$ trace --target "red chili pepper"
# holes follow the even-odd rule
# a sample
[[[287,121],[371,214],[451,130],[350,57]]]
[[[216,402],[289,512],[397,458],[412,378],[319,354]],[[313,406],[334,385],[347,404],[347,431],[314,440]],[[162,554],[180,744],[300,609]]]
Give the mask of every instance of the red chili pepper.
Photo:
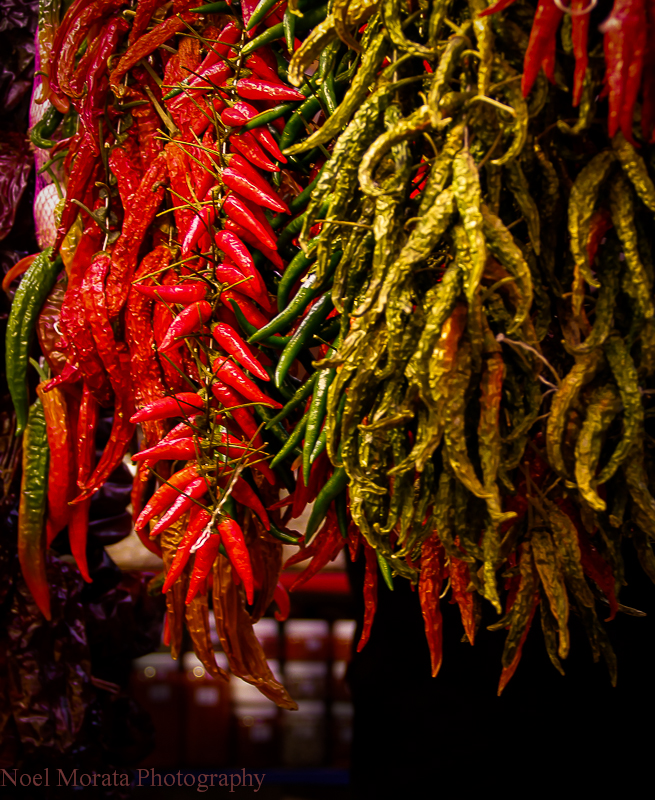
[[[111,151],[109,155],[108,162],[111,171],[117,180],[119,193],[124,210],[127,209],[140,183],[142,177],[139,169],[124,147],[116,146]]]
[[[611,215],[608,209],[604,208],[600,208],[594,212],[590,222],[590,228],[589,237],[587,243],[587,250],[589,263],[593,265],[598,249],[602,241],[606,234],[613,226]]]
[[[259,53],[254,53],[246,59],[245,66],[253,72],[253,77],[258,77],[266,81],[276,84],[284,85],[275,69],[274,70]]]
[[[599,28],[604,35],[604,48],[606,64],[606,83],[609,93],[608,133],[610,137],[614,136],[620,127],[624,135],[629,141],[634,142],[632,134],[632,113],[642,71],[647,24],[644,0],[615,0],[611,14]]]
[[[231,287],[231,289],[226,291],[234,291],[247,296],[257,301],[259,297],[259,293],[254,285],[254,281],[246,276],[240,270],[226,262],[221,262],[215,265],[215,271],[216,279],[223,284]]]
[[[258,388],[243,372],[240,368],[225,358],[218,357],[213,364],[213,370],[218,378],[242,394],[245,398],[259,404],[270,406],[274,408],[282,408],[281,404],[273,400],[263,393]]]
[[[572,106],[577,107],[581,101],[584,80],[588,64],[588,34],[590,18],[590,13],[578,13],[589,6],[588,0],[572,0],[571,4],[572,40],[575,62],[573,96]]]
[[[194,213],[191,207],[193,200],[191,189],[187,183],[186,177],[190,169],[187,156],[183,149],[174,142],[169,142],[164,149],[173,200],[175,222],[179,237],[186,233],[194,217]],[[183,207],[186,202],[190,207]]]
[[[266,247],[276,251],[277,247],[277,241],[275,237],[270,235],[245,202],[234,195],[230,193],[224,201],[223,207],[227,215],[238,225],[254,234],[258,241],[262,242]]]
[[[178,546],[174,557],[166,576],[162,591],[165,595],[168,592],[177,579],[182,573],[188,561],[191,549],[196,542],[211,519],[211,514],[203,508],[195,504],[191,509],[189,523],[185,532]]]
[[[427,640],[430,652],[432,673],[432,677],[436,677],[442,664],[443,632],[443,624],[440,606],[440,596],[444,571],[444,550],[437,535],[433,534],[422,544],[421,567],[419,585],[419,596]]]
[[[56,61],[56,70],[51,67],[50,76],[52,90],[58,94],[64,93],[70,97],[76,96],[71,83],[75,65],[75,58],[80,47],[93,25],[125,4],[125,0],[95,0],[73,18],[66,30],[57,53],[53,51],[53,55]]]
[[[161,443],[141,451],[132,456],[133,461],[138,462],[146,459],[155,460],[186,460],[195,458],[197,454],[194,440],[191,436]]]
[[[252,605],[254,601],[254,579],[250,556],[241,528],[235,521],[228,517],[222,517],[218,524],[218,531],[232,566],[243,583],[248,604]]]
[[[554,83],[555,51],[557,30],[564,13],[556,6],[554,0],[539,0],[531,30],[529,41],[524,60],[524,69],[521,86],[524,98],[529,94],[542,66],[548,79]]]
[[[174,35],[185,28],[186,24],[194,21],[197,17],[192,13],[187,12],[170,17],[166,20],[157,24],[152,30],[142,36],[131,44],[121,58],[118,64],[111,73],[109,79],[110,87],[119,98],[124,94],[124,88],[121,84],[122,77],[143,58],[147,57]]]
[[[150,537],[153,538],[165,530],[185,513],[191,506],[195,505],[194,500],[199,500],[206,494],[209,489],[209,485],[207,481],[204,477],[198,477],[185,486],[172,504],[153,527],[150,533]]]
[[[104,112],[106,93],[101,83],[107,70],[107,60],[116,50],[118,42],[123,35],[129,28],[128,22],[120,15],[114,17],[103,26],[97,45],[93,49],[89,48],[89,54],[94,53],[89,65],[79,66],[75,77],[79,74],[81,86],[76,85],[76,93],[79,98],[83,86],[84,94],[81,104],[75,103],[84,129],[88,139],[93,144],[93,152],[96,157],[99,153],[98,132],[98,120]]]
[[[515,2],[515,0],[500,0],[483,11],[478,14],[478,17],[483,17],[495,13],[499,12],[507,8]]]
[[[216,245],[239,267],[245,276],[251,278],[250,284],[255,292],[254,298],[267,310],[272,310],[266,287],[248,249],[237,235],[231,231],[223,230],[216,233],[215,238]]]
[[[212,187],[203,198],[203,205],[201,209],[192,220],[185,234],[182,246],[182,259],[187,258],[204,233],[211,233],[211,226],[216,220],[218,213],[218,208],[213,201],[213,197],[214,187]]]
[[[642,97],[641,126],[644,139],[651,144],[655,141],[655,48],[650,47],[646,49],[644,64],[642,87]],[[655,36],[655,0],[648,0],[647,5],[647,41],[652,42]]]
[[[72,497],[75,487],[74,453],[71,433],[68,428],[68,418],[65,395],[58,389],[44,393],[44,384],[38,384],[37,393],[43,404],[50,457],[48,473],[47,508],[48,545],[67,524],[70,516],[70,507],[67,503]]]
[[[356,648],[359,653],[369,640],[377,606],[377,578],[378,568],[377,557],[374,551],[367,542],[364,542],[364,551],[366,563],[363,592],[365,608],[362,634]]]
[[[240,97],[248,99],[261,100],[288,101],[306,101],[305,96],[298,90],[294,88],[283,84],[279,84],[253,78],[244,78],[237,81],[235,86],[236,90]]]
[[[185,600],[185,604],[190,604],[205,583],[206,578],[210,573],[219,550],[221,540],[217,534],[211,534],[205,543],[196,551],[193,570],[190,577],[188,592]]]
[[[236,293],[236,290],[224,290],[221,294],[221,299],[229,303],[234,302],[239,308],[249,323],[259,328],[263,327],[270,321],[270,317],[265,316],[255,304],[244,297]]]
[[[163,512],[179,495],[179,491],[199,476],[198,465],[194,462],[170,477],[168,483],[162,485],[154,494],[142,511],[135,523],[135,530],[142,530],[153,517]]]
[[[232,107],[222,112],[221,119],[227,125],[238,127],[244,125],[251,119],[261,113],[251,105],[243,101],[239,101]],[[286,159],[281,152],[277,143],[270,132],[264,127],[258,127],[252,130],[253,135],[262,146],[277,160],[286,163]]]
[[[83,379],[82,374],[78,367],[68,362],[67,362],[62,371],[58,376],[46,382],[43,386],[43,391],[46,393],[58,386],[74,384]]]
[[[458,603],[463,626],[468,639],[471,645],[474,644],[476,628],[475,617],[474,597],[472,593],[467,591],[470,581],[469,568],[467,563],[462,560],[455,558],[451,555],[449,561],[449,572],[451,583],[453,602]]]
[[[75,151],[75,158],[72,169],[70,170],[65,201],[54,245],[54,252],[58,251],[68,231],[78,215],[79,208],[72,200],[82,200],[87,188],[91,182],[98,165],[93,155],[93,144],[84,137],[80,136],[81,140],[70,149]]]
[[[239,427],[248,439],[253,441],[254,447],[258,449],[264,445],[263,441],[257,433],[258,426],[250,409],[241,406],[248,402],[231,388],[220,381],[214,381],[211,386],[212,392],[216,398],[232,416]]]
[[[224,323],[217,323],[212,329],[212,334],[217,343],[230,355],[231,355],[243,366],[251,371],[259,378],[267,381],[271,379],[259,363],[255,354],[238,333],[230,326]]]
[[[290,599],[285,587],[282,583],[278,582],[274,591],[273,599],[279,609],[274,612],[274,618],[281,622],[285,621],[288,617],[290,612]]]
[[[107,306],[110,319],[116,318],[125,304],[137,262],[139,251],[148,230],[163,199],[165,189],[168,179],[166,154],[162,151],[150,164],[126,213],[121,234],[113,250],[111,267],[106,283]]]
[[[185,304],[189,304],[200,301],[205,299],[207,294],[207,285],[200,282],[196,282],[175,286],[162,286],[138,284],[133,284],[134,288],[139,292],[144,295],[155,300],[160,300],[170,304],[174,303]]]
[[[2,280],[1,288],[5,293],[9,292],[12,282],[26,272],[32,264],[38,254],[33,254],[21,258],[17,263],[12,266]]]
[[[80,572],[85,582],[89,583],[92,582],[88,569],[86,550],[88,531],[89,511],[91,500],[92,499],[88,498],[72,506],[68,523],[68,534],[71,551]]]
[[[503,668],[498,689],[498,695],[500,695],[513,675],[520,661],[522,653],[522,649],[533,620],[536,609],[539,603],[539,592],[537,591],[533,598],[530,614],[526,625],[521,636],[516,652],[512,661],[509,666]]]
[[[231,146],[237,150],[248,159],[248,161],[261,169],[271,172],[279,172],[279,167],[267,157],[255,138],[250,131],[246,131],[240,134],[232,133],[229,140]]]
[[[222,171],[222,178],[224,185],[231,189],[245,199],[262,205],[273,210],[282,211],[282,205],[271,196],[261,190],[242,174],[234,169],[228,167]]]
[[[340,534],[338,526],[332,514],[329,514],[323,529],[317,534],[315,538],[319,539],[320,543],[310,563],[298,576],[289,588],[290,592],[294,591],[302,586],[325,566],[335,558],[343,548],[345,543]]]
[[[196,74],[191,77],[185,85],[182,93],[173,98],[168,105],[173,109],[177,109],[181,106],[188,103],[193,103],[189,96],[189,92],[194,95],[194,100],[199,92],[206,92],[212,90],[213,88],[223,86],[225,81],[232,73],[231,68],[224,62],[214,63],[205,68],[199,67]]]
[[[267,182],[248,161],[238,154],[229,155],[229,167],[223,171],[223,179],[225,183],[247,199],[255,203],[273,210],[289,214],[288,206],[273,194],[273,190]],[[229,180],[224,179],[227,173]]]
[[[239,237],[227,230],[221,230],[216,233],[214,239],[216,244],[222,252],[236,264],[245,274],[249,274],[256,269],[254,262],[250,253]]]
[[[205,407],[205,401],[196,393],[187,392],[185,393],[179,393],[169,397],[161,398],[140,409],[131,417],[130,421],[134,423],[142,422],[148,420],[160,420],[178,416],[187,416],[192,411],[196,411]]]
[[[264,244],[248,230],[230,219],[225,220],[225,227],[229,232],[233,233],[245,241],[252,247],[259,250],[277,269],[284,272],[285,265],[282,259],[277,252]]]
[[[210,305],[205,301],[200,301],[186,308],[176,317],[168,330],[164,340],[158,348],[160,352],[164,352],[181,344],[180,338],[200,330],[205,323],[208,322],[212,315],[212,310]]]
[[[260,499],[256,493],[252,488],[242,477],[238,477],[234,483],[231,490],[231,496],[239,503],[254,511],[261,521],[266,530],[270,530],[270,524],[268,516],[264,507]],[[223,477],[219,479],[219,484],[224,490],[230,483],[231,477]]]
[[[167,391],[171,393],[176,393],[188,390],[188,384],[184,378],[184,364],[180,349],[174,349],[164,353],[159,353],[158,358],[162,371]],[[175,318],[168,306],[163,303],[154,303],[152,315],[152,331],[155,339],[156,351],[164,340],[167,332]],[[177,285],[180,277],[171,269],[164,274],[162,284],[167,285]],[[167,392],[160,392],[158,396],[161,396]]]

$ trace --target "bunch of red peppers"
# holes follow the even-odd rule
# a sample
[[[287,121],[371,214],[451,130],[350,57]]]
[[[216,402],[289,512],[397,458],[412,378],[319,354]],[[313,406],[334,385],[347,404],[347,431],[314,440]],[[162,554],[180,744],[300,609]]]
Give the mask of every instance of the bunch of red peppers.
[[[30,132],[33,144],[48,155],[43,167],[59,194],[51,248],[16,265],[3,288],[25,272],[15,296],[7,343],[7,371],[24,450],[18,551],[26,581],[46,620],[50,615],[45,565],[47,548],[65,528],[79,572],[87,581],[86,544],[90,500],[125,459],[135,471],[132,495],[133,527],[146,548],[164,560],[160,582],[167,601],[165,637],[177,657],[185,624],[198,656],[212,676],[225,677],[214,658],[209,635],[210,602],[231,670],[286,709],[296,705],[271,673],[252,626],[274,604],[279,619],[289,613],[289,599],[280,581],[283,543],[302,545],[287,564],[312,559],[292,588],[300,586],[346,548],[353,561],[363,547],[366,566],[363,647],[373,624],[379,573],[391,588],[393,575],[417,576],[435,675],[441,662],[439,598],[447,581],[472,644],[480,617],[471,558],[459,560],[427,528],[394,564],[363,530],[346,470],[330,434],[355,402],[354,388],[339,396],[330,387],[349,356],[329,362],[358,324],[352,302],[338,306],[329,280],[346,260],[346,238],[325,255],[325,218],[338,213],[334,194],[319,196],[341,133],[355,111],[354,90],[373,107],[371,88],[387,74],[417,97],[421,79],[440,109],[421,107],[399,134],[400,105],[386,117],[385,152],[432,126],[440,133],[474,97],[468,61],[457,79],[453,64],[474,52],[480,94],[516,126],[514,157],[526,143],[529,107],[517,101],[516,109],[487,97],[493,57],[486,18],[513,5],[510,0],[453,11],[448,2],[364,2],[360,4],[241,0],[197,6],[198,0],[74,0],[68,6],[42,0],[39,32],[41,75],[34,102],[46,111]],[[599,63],[608,109],[607,133],[633,144],[634,108],[639,107],[642,138],[655,138],[655,62],[647,46],[655,24],[653,0],[617,0],[602,27],[604,58],[588,53],[589,23],[596,2],[540,0],[536,8],[517,0],[517,15],[534,14],[520,77],[502,62],[504,92],[519,78],[522,96],[549,92],[540,70],[552,82],[562,82],[556,59],[559,35],[568,36],[575,62],[571,106],[580,110],[579,131],[593,123]],[[529,512],[525,492],[541,492],[548,475],[541,436],[535,427],[521,468],[529,471],[504,498],[506,517],[521,523]],[[517,595],[534,577],[529,552],[516,544],[506,560],[506,626]],[[445,163],[432,142],[433,158],[421,157],[406,207],[414,210]],[[582,534],[582,559],[617,611],[614,582],[607,564]],[[534,589],[512,634],[516,640],[500,688],[513,674],[540,597]],[[443,327],[444,348],[458,347],[466,316],[461,303]],[[31,338],[55,315],[59,338],[38,337],[44,358],[30,366]],[[486,373],[484,390],[498,420],[503,372],[494,350],[500,384]],[[367,198],[341,225],[378,231],[366,209]],[[102,453],[96,457],[97,424],[110,412],[112,433]],[[486,265],[487,296],[512,276]],[[286,526],[313,504],[305,533],[301,538]],[[596,249],[613,223],[600,212],[594,217]],[[408,497],[423,493],[423,465],[406,487]],[[404,77],[401,61],[419,57],[421,75]],[[536,533],[531,547],[548,561],[550,544]],[[580,513],[564,499],[558,505],[576,524]],[[396,425],[412,417],[398,400]],[[425,45],[403,38],[415,25]],[[33,368],[41,378],[35,394],[28,390]],[[432,505],[424,504],[419,524],[430,518]],[[460,81],[462,91],[445,93],[448,83]],[[425,212],[406,212],[407,226]],[[363,161],[373,171],[371,150]],[[392,57],[385,36],[398,48]]]

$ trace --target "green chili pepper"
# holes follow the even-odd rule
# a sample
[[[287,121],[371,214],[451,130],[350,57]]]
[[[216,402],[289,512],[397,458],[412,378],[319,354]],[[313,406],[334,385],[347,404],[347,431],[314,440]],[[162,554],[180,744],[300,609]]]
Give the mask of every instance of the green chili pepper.
[[[301,142],[285,150],[285,155],[291,155],[308,150],[333,138],[350,119],[353,114],[365,98],[381,64],[388,50],[388,46],[384,32],[380,32],[374,37],[368,50],[364,55],[360,68],[336,111],[324,124],[320,129]]]
[[[392,570],[387,560],[377,548],[376,553],[378,563],[383,579],[389,590],[393,591],[394,587],[393,586]]]
[[[305,533],[305,543],[309,544],[318,530],[320,525],[324,519],[331,504],[346,488],[348,484],[348,477],[344,468],[336,468],[330,478],[320,491],[314,503],[307,525]]]
[[[250,31],[254,28],[265,18],[269,11],[271,11],[278,1],[279,0],[261,0],[253,12],[246,27],[246,31]]]
[[[17,419],[16,435],[21,434],[27,421],[28,405],[27,370],[30,344],[38,315],[45,300],[50,292],[63,265],[60,256],[51,262],[52,250],[51,246],[38,255],[22,279],[13,300],[7,325],[6,344],[6,367],[7,381]]]
[[[315,385],[315,388],[310,406],[303,447],[303,459],[302,464],[304,485],[308,485],[311,465],[311,457],[324,420],[327,403],[327,393],[330,385],[336,373],[335,369],[321,371]]]
[[[317,237],[308,244],[305,251],[301,250],[294,256],[287,266],[278,285],[277,296],[277,303],[278,311],[281,312],[287,307],[290,293],[292,289],[301,276],[305,271],[313,262],[315,258],[313,254],[321,237]]]
[[[190,12],[202,14],[210,14],[214,13],[218,14],[223,13],[230,13],[231,9],[227,2],[214,2],[190,9]]]
[[[284,23],[280,23],[269,28],[261,34],[253,39],[244,46],[241,52],[244,57],[249,56],[259,48],[284,37],[285,33],[284,28]],[[296,27],[298,31],[311,29],[322,22],[327,15],[327,4],[316,8],[311,8],[303,13],[303,17],[297,20]]]
[[[295,296],[285,310],[272,319],[269,323],[250,337],[248,341],[254,343],[266,338],[292,325],[295,320],[299,317],[312,300],[320,294],[322,288],[321,284],[317,281],[315,273],[311,273],[305,280]],[[336,267],[336,261],[341,257],[341,253],[337,253],[333,257],[334,264],[331,271],[333,272]]]
[[[297,545],[300,540],[300,536],[296,537],[285,533],[281,531],[272,524],[274,523],[270,523],[270,529],[268,532],[275,538],[284,543],[288,544]]]
[[[50,601],[46,569],[46,539],[45,520],[49,453],[44,408],[39,398],[30,407],[25,429],[23,445],[23,468],[18,525],[18,550],[19,560],[25,581],[37,605],[46,618],[50,619]]]
[[[40,120],[30,129],[29,134],[30,140],[34,146],[43,149],[51,149],[56,143],[49,138],[55,131],[64,117],[64,115],[53,106],[50,106]]]
[[[347,540],[349,523],[348,512],[347,491],[344,491],[335,498],[335,507],[338,525],[342,538]]]
[[[247,321],[236,301],[230,298],[229,302],[233,310],[238,322],[244,333],[250,336],[254,335],[259,329]],[[260,344],[279,349],[284,349],[290,340],[291,336],[271,336],[260,340]]]
[[[314,372],[297,390],[293,396],[279,412],[267,424],[267,428],[279,422],[287,417],[289,413],[301,404],[312,394],[314,386],[318,378],[319,372]]]
[[[281,354],[275,372],[275,383],[279,387],[299,352],[306,347],[310,339],[319,329],[333,308],[331,292],[326,292],[315,304],[302,321]]]
[[[506,186],[512,193],[528,229],[528,234],[534,251],[538,256],[541,250],[540,233],[540,219],[536,204],[530,193],[528,182],[519,164],[514,160],[509,166],[506,173]]]
[[[274,457],[270,463],[271,467],[275,467],[287,457],[296,447],[302,440],[309,416],[308,410],[300,421],[296,425],[286,442]]]

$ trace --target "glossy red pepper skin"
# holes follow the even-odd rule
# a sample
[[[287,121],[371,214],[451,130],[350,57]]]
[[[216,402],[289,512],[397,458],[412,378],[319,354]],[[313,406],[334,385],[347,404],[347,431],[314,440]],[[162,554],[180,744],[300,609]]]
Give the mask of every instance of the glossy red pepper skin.
[[[221,539],[218,534],[211,534],[205,543],[196,551],[193,570],[190,577],[188,592],[185,601],[187,605],[191,603],[200,590],[211,571],[219,550]]]
[[[159,346],[158,351],[163,352],[178,346],[182,343],[180,339],[189,334],[199,331],[206,322],[208,322],[212,315],[212,311],[211,307],[207,301],[201,301],[193,304],[184,309],[175,319],[172,323],[163,341]]]
[[[275,408],[282,408],[281,404],[273,400],[259,390],[257,386],[246,376],[240,368],[225,358],[218,357],[214,362],[213,369],[218,379],[235,389],[250,401]]]
[[[275,236],[271,236],[252,211],[244,202],[233,194],[229,194],[224,202],[223,207],[228,217],[241,227],[251,232],[256,238],[260,242],[272,250],[277,250],[277,241]]]
[[[253,72],[253,77],[258,77],[268,82],[281,85],[284,85],[276,71],[273,69],[259,53],[254,53],[246,59],[245,66]]]
[[[572,28],[572,41],[575,60],[573,95],[572,104],[575,108],[579,105],[582,95],[584,80],[588,64],[588,36],[590,17],[589,13],[582,14],[578,13],[571,16]],[[589,6],[586,0],[572,0],[571,5],[572,12],[578,12]]]
[[[221,300],[225,303],[235,302],[249,323],[259,328],[263,327],[270,321],[270,317],[265,316],[255,304],[244,297],[239,295],[235,290],[224,290],[221,294]]]
[[[254,579],[250,555],[241,529],[237,522],[228,517],[222,517],[217,525],[219,534],[233,568],[241,580],[243,584],[248,604],[252,605],[254,601]]]
[[[277,269],[284,272],[285,266],[284,262],[276,250],[271,249],[250,231],[244,228],[229,218],[225,223],[225,227],[229,232],[233,233],[246,242],[252,247],[259,250]]]
[[[108,163],[111,171],[117,180],[120,198],[124,209],[128,207],[134,195],[137,190],[142,177],[140,169],[128,152],[126,147],[115,146],[109,154]]]
[[[175,317],[169,306],[163,303],[153,303],[152,320],[152,329],[155,341],[157,357],[161,367],[167,392],[161,392],[159,396],[168,393],[175,393],[189,390],[189,385],[183,377],[184,365],[180,349],[176,348],[161,354],[158,349],[165,337]],[[163,285],[177,285],[179,277],[174,270],[170,269],[165,273],[162,281]]]
[[[187,392],[185,393],[179,393],[169,397],[164,397],[157,400],[140,409],[132,416],[130,421],[134,423],[139,423],[148,420],[161,420],[179,416],[186,416],[205,407],[205,401],[196,393]]]
[[[236,90],[239,96],[246,99],[282,101],[305,101],[306,99],[304,95],[294,87],[253,78],[245,78],[237,81],[235,85]]]
[[[232,75],[232,69],[223,61],[211,64],[206,67],[200,66],[197,71],[188,81],[184,87],[183,92],[168,103],[173,108],[178,108],[183,105],[188,104],[194,104],[190,97],[191,95],[197,103],[197,97],[200,92],[206,92],[211,90],[217,86],[222,87],[226,79]]]
[[[223,291],[236,292],[257,301],[259,296],[258,292],[253,280],[248,278],[245,274],[235,267],[225,262],[220,262],[215,268],[216,279],[223,284],[232,287],[228,290]]]
[[[191,189],[187,183],[186,176],[190,169],[187,156],[183,149],[174,142],[169,142],[164,149],[170,183],[171,193],[173,202],[175,223],[179,238],[185,235],[194,217],[194,212],[191,207],[193,200]],[[189,207],[182,207],[187,203]]]
[[[499,12],[507,8],[515,2],[515,0],[497,0],[499,1],[490,6],[486,9],[478,14],[479,17],[482,17]]]
[[[231,496],[239,503],[254,511],[259,518],[266,530],[270,530],[270,522],[265,509],[259,497],[247,482],[242,477],[238,477],[232,486],[231,492]],[[229,476],[219,479],[219,485],[224,489],[231,483]]]
[[[138,284],[133,284],[135,290],[149,298],[156,300],[160,300],[170,304],[176,303],[183,304],[190,304],[205,299],[207,295],[207,285],[200,282],[195,282],[177,286],[161,286]]]
[[[211,233],[211,227],[217,219],[219,209],[213,200],[214,187],[212,186],[203,198],[203,204],[200,210],[196,211],[184,235],[182,246],[182,259],[187,258],[201,238],[204,233]]]
[[[521,88],[524,98],[529,94],[542,66],[549,81],[554,82],[556,35],[563,13],[555,4],[554,0],[540,0],[536,11],[524,60],[524,70],[521,83]]]
[[[194,440],[191,436],[160,443],[152,447],[134,454],[131,459],[136,462],[148,459],[151,460],[187,460],[197,457],[196,448]]]
[[[651,144],[655,141],[655,49],[651,46],[646,49],[644,64],[642,87],[642,100],[641,123],[642,134],[645,140]],[[655,0],[647,0],[647,41],[652,42],[655,36]]]
[[[240,134],[234,133],[230,134],[230,145],[244,156],[249,162],[263,170],[270,172],[278,172],[280,168],[268,158],[250,131],[246,131]]]
[[[226,230],[221,230],[216,233],[214,239],[216,244],[223,253],[230,259],[245,273],[249,274],[251,270],[256,269],[253,259],[244,243],[234,234]]]
[[[168,509],[153,527],[150,534],[151,537],[155,537],[176,521],[188,510],[195,504],[193,500],[199,500],[206,494],[209,489],[209,485],[207,481],[204,477],[198,477],[186,485]]]
[[[247,199],[257,204],[278,212],[290,214],[289,207],[275,195],[272,188],[268,183],[252,165],[242,156],[237,154],[233,154],[228,157],[229,165],[227,169],[223,171],[223,177],[225,177],[225,173],[235,173],[242,176],[255,189],[260,193],[260,197],[251,188],[249,190],[251,197],[241,193]],[[239,191],[236,187],[234,191]]]
[[[241,172],[231,167],[228,167],[222,171],[222,180],[225,186],[231,189],[245,199],[276,211],[284,212],[286,205],[281,202],[268,193],[263,191]]]
[[[74,149],[75,157],[68,181],[66,197],[54,245],[54,252],[58,251],[68,231],[75,220],[79,211],[79,207],[71,201],[75,199],[82,201],[87,188],[91,183],[97,168],[97,162],[93,153],[94,147],[92,142],[88,141],[86,137],[82,137],[81,143],[78,141]]]
[[[250,104],[244,101],[239,101],[233,107],[223,111],[221,118],[225,124],[237,127],[244,125],[251,119],[261,113]],[[286,158],[281,152],[277,143],[271,133],[264,127],[258,127],[252,130],[253,135],[264,149],[268,151],[271,156],[282,163],[286,163]]]
[[[345,543],[339,532],[338,526],[332,514],[330,514],[325,524],[325,528],[316,535],[320,542],[309,565],[298,575],[289,588],[290,592],[295,591],[308,581],[330,562],[334,559],[343,548]]]
[[[191,549],[202,533],[202,532],[211,519],[211,514],[204,509],[194,504],[190,513],[189,523],[185,532],[179,544],[162,588],[162,593],[166,594],[182,573],[189,559]]]
[[[250,409],[246,407],[238,407],[248,403],[248,401],[242,397],[230,387],[219,380],[212,383],[211,389],[215,397],[231,415],[248,440],[253,440],[254,447],[258,448],[264,445],[261,437],[257,437],[258,426]]]
[[[224,323],[218,323],[212,327],[212,336],[225,352],[232,356],[243,366],[262,380],[270,380],[268,375],[259,363],[255,354],[238,333],[230,326]]]
[[[163,512],[179,495],[179,490],[183,488],[199,476],[198,467],[197,463],[192,463],[183,469],[172,475],[167,483],[162,485],[152,496],[135,522],[135,528],[137,531],[143,529],[153,517]]]

